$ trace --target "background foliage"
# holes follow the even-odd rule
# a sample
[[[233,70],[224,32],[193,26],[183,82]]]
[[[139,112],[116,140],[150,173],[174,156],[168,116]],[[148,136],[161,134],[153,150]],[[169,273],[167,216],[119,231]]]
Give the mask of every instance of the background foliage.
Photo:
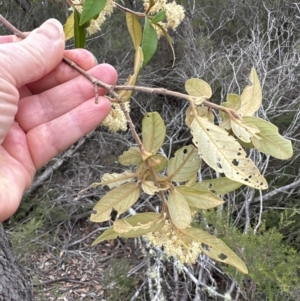
[[[70,278],[80,280],[80,272],[94,279],[101,288],[83,292],[76,289],[71,293],[66,280],[52,285],[51,298],[47,296],[45,286],[37,286],[37,300],[57,300],[65,296],[69,300],[116,300],[111,287],[122,289],[122,281],[117,269],[111,271],[110,257],[131,258],[126,272],[122,267],[123,276],[131,279],[130,292],[126,291],[122,300],[164,300],[223,300],[227,293],[231,295],[233,300],[299,300],[299,257],[300,243],[299,236],[300,154],[299,91],[300,49],[299,26],[300,7],[292,1],[246,1],[229,0],[217,1],[188,0],[179,2],[186,8],[186,18],[176,32],[171,34],[175,41],[176,63],[172,69],[172,54],[167,42],[161,39],[159,49],[152,62],[142,72],[139,78],[139,85],[163,87],[177,91],[184,92],[184,82],[191,77],[202,78],[212,86],[214,102],[219,104],[224,101],[227,93],[239,93],[247,83],[249,71],[253,65],[263,86],[263,103],[258,115],[277,125],[281,134],[293,141],[294,155],[289,161],[279,161],[252,151],[251,157],[263,172],[269,183],[270,189],[261,195],[249,188],[243,188],[225,196],[226,205],[216,212],[212,211],[198,221],[214,234],[219,236],[242,257],[251,272],[244,278],[226,266],[215,265],[203,255],[195,266],[178,268],[176,262],[168,261],[159,250],[148,252],[144,241],[118,241],[116,246],[101,245],[95,249],[90,248],[91,238],[99,235],[99,229],[87,221],[91,208],[104,192],[99,189],[78,197],[77,192],[98,180],[106,172],[122,172],[122,167],[116,163],[117,157],[133,143],[129,134],[115,134],[98,129],[83,141],[78,151],[69,156],[63,155],[55,160],[63,162],[57,168],[54,161],[40,171],[40,177],[47,172],[52,176],[27,194],[19,211],[7,224],[7,229],[10,233],[16,249],[34,279],[47,280],[42,275],[45,263],[55,261],[50,273],[54,279],[63,278],[62,264],[71,268]],[[146,111],[159,111],[166,122],[167,136],[164,151],[170,157],[182,146],[191,142],[191,137],[184,123],[184,110],[186,103],[170,97],[134,93],[131,115],[138,126]],[[125,15],[116,11],[103,26],[101,31],[87,40],[87,48],[94,53],[99,62],[108,62],[115,66],[122,84],[132,70],[133,50],[125,35]],[[22,31],[32,30],[50,17],[55,17],[64,23],[69,13],[63,1],[4,0],[0,5],[1,14]],[[106,264],[100,269],[105,269],[107,278],[112,279],[115,271],[116,282],[108,280],[99,272],[92,275],[82,270],[75,273],[71,267],[77,266],[100,253],[99,259],[107,258]],[[145,206],[155,207],[155,202],[146,200],[142,203],[136,204],[135,211]],[[126,6],[136,10],[142,3],[138,1],[125,1]],[[204,165],[200,173],[204,179],[211,177],[211,170]],[[144,250],[141,258],[134,254],[139,249]],[[260,212],[263,224],[258,228]],[[0,34],[8,32],[0,26]],[[249,221],[252,228],[244,228]],[[127,247],[133,252],[129,257]],[[99,268],[99,264],[94,266],[94,272]],[[72,48],[72,41],[66,46]]]

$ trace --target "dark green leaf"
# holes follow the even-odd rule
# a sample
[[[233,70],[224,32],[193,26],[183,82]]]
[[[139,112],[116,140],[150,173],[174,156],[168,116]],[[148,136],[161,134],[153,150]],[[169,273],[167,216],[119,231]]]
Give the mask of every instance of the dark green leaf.
[[[74,10],[74,32],[75,48],[84,48],[86,43],[86,38],[85,31],[84,27],[79,25],[80,15],[80,14],[75,8]]]
[[[106,5],[107,0],[85,0],[80,20],[80,24],[79,25],[81,26],[88,22],[92,19],[99,15]]]
[[[166,17],[166,15],[165,11],[159,11],[153,18],[151,21],[152,25],[153,24],[163,21]]]
[[[145,17],[145,24],[143,33],[142,46],[143,54],[144,56],[143,67],[148,63],[153,56],[156,51],[158,40],[157,34],[154,28],[151,23],[147,17]]]

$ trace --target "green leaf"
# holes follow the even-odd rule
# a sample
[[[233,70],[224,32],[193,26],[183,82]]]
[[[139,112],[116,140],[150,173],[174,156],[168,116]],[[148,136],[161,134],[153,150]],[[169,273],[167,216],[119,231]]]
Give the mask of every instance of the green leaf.
[[[166,132],[166,128],[163,120],[159,114],[160,113],[154,112],[152,113],[146,113],[145,117],[143,118],[142,125],[142,138],[144,149],[151,154],[154,154],[159,150],[163,143],[165,139]]]
[[[69,16],[65,23],[64,28],[65,40],[68,40],[74,37],[74,12],[72,12]]]
[[[75,48],[84,48],[86,43],[86,38],[85,29],[84,27],[79,25],[80,14],[75,8],[74,11],[74,32]]]
[[[153,168],[155,172],[160,172],[165,169],[165,168],[168,164],[168,159],[165,157],[159,154],[155,154],[155,155],[149,157],[143,162],[139,165],[136,171],[138,173],[140,173],[148,169],[147,164],[148,164]]]
[[[192,145],[188,145],[190,146],[185,146],[175,152],[174,158],[171,158],[168,165],[167,172],[168,176],[172,179],[173,182],[181,182],[189,180],[198,170],[200,167],[200,160],[197,149]]]
[[[246,143],[250,143],[252,138],[253,137],[257,137],[255,138],[260,139],[258,133],[260,132],[258,128],[253,124],[246,124],[241,120],[233,118],[230,121],[231,127],[234,134],[238,139]]]
[[[158,39],[157,34],[153,26],[149,20],[148,17],[145,17],[145,22],[143,34],[142,45],[143,54],[144,56],[143,67],[148,63],[155,53],[157,48]]]
[[[142,37],[142,29],[140,24],[137,18],[134,14],[126,12],[126,22],[129,34],[130,34],[133,44],[135,49],[141,45]]]
[[[162,21],[166,19],[166,12],[164,11],[160,11],[151,19],[151,23],[154,24]]]
[[[225,243],[221,240],[198,228],[190,228],[180,231],[184,234],[183,239],[190,245],[193,241],[197,241],[201,243],[202,252],[214,260],[225,263],[234,267],[242,273],[248,274],[248,270],[244,263]]]
[[[190,224],[192,219],[191,214],[191,212],[188,204],[184,197],[177,191],[175,186],[174,190],[171,190],[169,195],[168,198],[168,208],[171,221],[176,227],[180,229],[184,229],[188,227]]]
[[[249,79],[252,84],[251,86],[246,86],[243,91],[241,95],[241,108],[236,112],[242,116],[251,116],[260,108],[262,101],[262,91],[259,79],[256,72],[254,68],[252,68],[249,77]]]
[[[212,190],[210,191],[215,192],[219,195],[222,195],[228,193],[237,189],[243,185],[239,182],[237,182],[225,177],[221,177],[219,178],[207,180],[203,180],[202,182],[192,185],[192,187],[201,190]]]
[[[210,191],[206,190],[199,190],[193,187],[183,186],[176,186],[176,190],[184,197],[190,207],[191,208],[199,210],[205,210],[216,207],[224,203],[225,202]]]
[[[151,212],[147,212],[145,213],[140,213],[125,219],[120,219],[115,221],[113,227],[114,231],[118,233],[118,236],[126,238],[142,236],[150,232],[154,232],[158,231],[163,227],[165,223],[164,219],[162,219],[160,214],[155,213]]]
[[[121,156],[119,156],[119,163],[125,166],[136,165],[140,164],[142,162],[142,158],[140,149],[137,147],[130,147],[126,152],[125,150]]]
[[[241,106],[241,99],[239,95],[231,93],[230,92],[227,96],[227,102],[224,102],[220,105],[226,108],[229,108],[235,111],[237,111]],[[230,121],[230,117],[227,113],[223,111],[219,111],[219,113],[223,121],[222,122],[220,126],[225,129],[228,130],[232,129],[231,128]]]
[[[191,187],[195,185],[198,178],[198,173],[196,173],[191,177],[189,179],[185,184],[185,186]]]
[[[227,108],[233,109],[233,110],[237,111],[241,106],[241,97],[238,95],[233,93],[229,93],[227,96],[227,102],[222,103],[221,105]]]
[[[138,199],[140,195],[141,191],[140,187],[134,182],[128,183],[109,191],[95,206],[93,210],[97,212],[91,214],[90,220],[94,222],[101,222],[108,221],[110,218],[112,209],[114,209],[120,214],[126,212]]]
[[[187,80],[185,84],[185,89],[189,95],[196,97],[199,97],[199,100],[196,100],[196,104],[198,105],[199,104],[205,100],[211,98],[212,94],[212,90],[209,84],[203,80],[201,79],[196,78],[192,78],[188,80]]]
[[[159,189],[157,186],[156,187],[154,181],[143,181],[141,186],[143,191],[147,194],[149,195],[153,195],[160,190]]]
[[[84,3],[80,20],[80,24],[78,25],[82,26],[89,21],[99,15],[101,11],[105,8],[107,0],[85,0]]]
[[[102,233],[92,244],[92,246],[94,246],[105,240],[111,240],[116,239],[119,235],[118,233],[114,231],[113,227],[111,227],[109,228]]]
[[[256,137],[252,137],[251,140],[255,148],[261,152],[272,156],[278,159],[282,159],[282,160],[291,158],[293,154],[293,150],[291,141],[286,139],[280,135],[276,126],[260,118],[256,117],[252,117],[244,117],[243,120],[246,124],[250,125],[254,125],[261,131],[257,134],[258,138]]]
[[[200,106],[198,106],[194,109],[196,109],[197,113],[198,116],[203,117],[207,119],[211,122],[214,123],[214,116],[213,112],[206,107]],[[185,122],[188,127],[190,127],[191,124],[195,117],[194,116],[193,109],[190,107],[187,108]]]
[[[220,173],[224,173],[228,178],[257,189],[267,189],[268,185],[264,177],[260,173],[258,169],[234,137],[230,136],[227,131],[213,124],[206,119],[196,116],[190,126],[193,137],[193,141],[198,149],[204,161],[215,170]]]
[[[129,171],[126,171],[122,173],[111,173],[113,174],[106,173],[102,176],[101,181],[101,185],[106,185],[111,189],[113,188],[121,185],[128,182],[133,181],[136,176],[136,174]]]

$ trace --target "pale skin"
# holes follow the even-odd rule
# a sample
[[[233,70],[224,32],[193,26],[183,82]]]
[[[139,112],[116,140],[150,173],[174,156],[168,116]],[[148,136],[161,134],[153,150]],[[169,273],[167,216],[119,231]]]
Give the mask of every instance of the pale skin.
[[[117,73],[112,66],[105,64],[98,65],[93,55],[85,50],[76,50],[64,51],[65,41],[62,26],[58,21],[51,19],[29,34],[25,40],[21,40],[14,36],[0,36],[0,195],[0,222],[9,218],[18,208],[24,191],[30,187],[36,171],[61,152],[98,126],[110,111],[110,102],[103,96],[107,92],[99,87],[99,103],[95,105],[95,93],[93,84],[68,65],[62,62],[63,55],[70,59],[97,78],[106,83],[114,85],[117,80]]]

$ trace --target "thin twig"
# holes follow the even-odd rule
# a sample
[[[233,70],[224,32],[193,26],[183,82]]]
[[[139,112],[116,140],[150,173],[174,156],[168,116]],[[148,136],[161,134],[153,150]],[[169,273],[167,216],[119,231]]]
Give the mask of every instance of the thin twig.
[[[130,13],[138,17],[145,17],[145,13],[141,13],[133,11],[117,3],[115,3],[117,8],[123,11],[124,12]]]
[[[9,22],[0,14],[0,22],[8,29],[18,37],[22,38],[22,39],[26,38],[26,34],[25,34],[20,31]]]

